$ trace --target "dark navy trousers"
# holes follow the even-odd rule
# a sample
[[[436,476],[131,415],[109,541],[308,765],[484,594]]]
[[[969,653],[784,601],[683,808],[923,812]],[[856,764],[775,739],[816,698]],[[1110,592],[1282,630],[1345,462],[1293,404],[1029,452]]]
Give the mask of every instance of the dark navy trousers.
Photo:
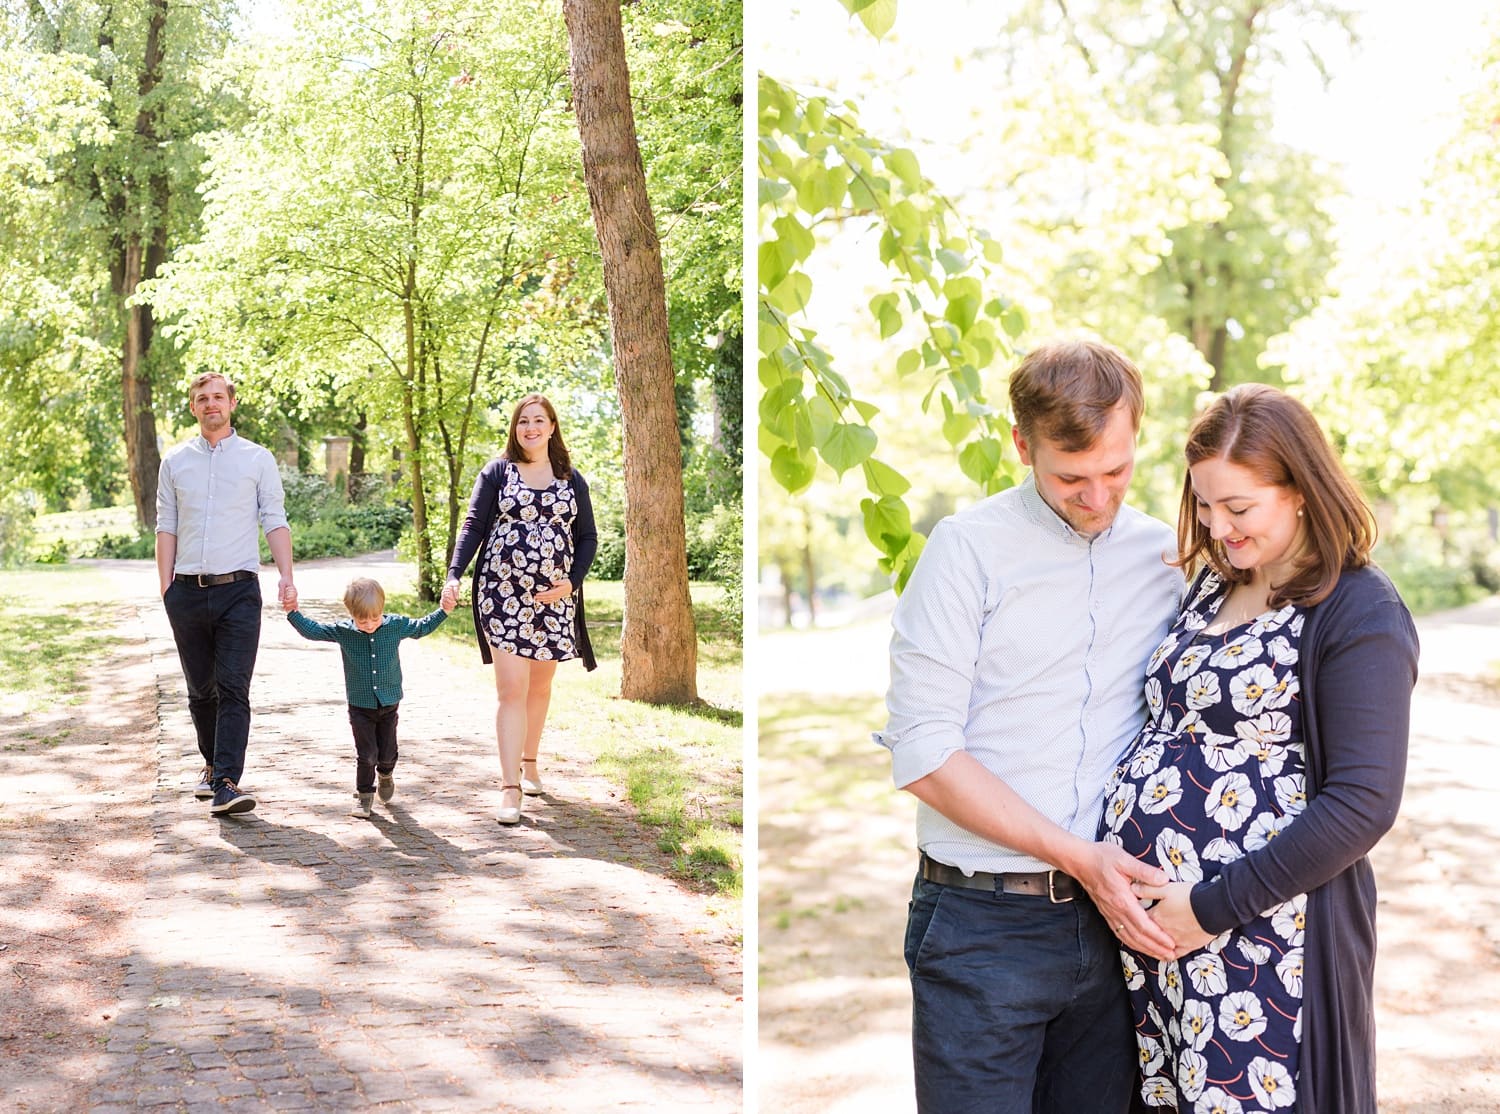
[[[251,714],[248,694],[258,647],[261,622],[261,593],[258,579],[254,578],[206,588],[173,579],[163,599],[186,681],[190,713],[205,764],[211,767],[214,787],[226,780],[238,783],[243,773]]]
[[[942,885],[917,876],[913,890],[904,949],[913,990],[913,1047],[918,1111],[930,1114],[1127,1114],[1136,1090],[1138,1056],[1117,940],[1088,898],[1053,904],[1047,896],[998,893]]]

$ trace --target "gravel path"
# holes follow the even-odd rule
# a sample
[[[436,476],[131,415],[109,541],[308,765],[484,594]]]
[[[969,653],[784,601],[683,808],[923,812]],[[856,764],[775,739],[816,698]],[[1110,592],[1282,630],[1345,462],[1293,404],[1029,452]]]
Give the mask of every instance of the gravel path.
[[[261,801],[254,813],[217,819],[190,792],[200,766],[176,654],[148,562],[101,563],[134,613],[143,647],[134,681],[155,691],[154,767],[118,770],[119,779],[146,779],[150,829],[142,897],[128,927],[123,994],[105,1028],[87,1100],[89,1110],[360,1110],[564,1112],[615,1109],[738,1111],[741,1105],[741,976],[738,950],[698,896],[665,876],[662,856],[611,785],[592,775],[583,750],[551,735],[544,744],[546,796],[528,799],[524,824],[505,828],[492,819],[498,800],[491,672],[478,661],[457,663],[434,641],[405,642],[397,797],[368,821],[349,817],[354,765],[337,648],[297,637],[280,611],[267,605],[252,695],[254,717],[244,783]],[[391,590],[411,575],[401,565],[360,560],[300,563],[296,576],[305,608],[331,617],[351,575],[375,575]],[[264,598],[274,600],[274,569],[261,577]],[[567,677],[559,675],[555,698],[566,699]]]

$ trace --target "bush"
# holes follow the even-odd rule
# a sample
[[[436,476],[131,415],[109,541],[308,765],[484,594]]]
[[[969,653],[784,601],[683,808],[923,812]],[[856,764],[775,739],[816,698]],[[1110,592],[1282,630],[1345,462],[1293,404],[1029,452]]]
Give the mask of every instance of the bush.
[[[35,512],[33,506],[17,493],[10,493],[0,497],[0,567],[19,565],[28,559],[29,550],[33,540]]]
[[[724,543],[717,553],[714,562],[714,575],[724,591],[724,616],[737,642],[743,642],[743,574],[744,566],[742,512],[736,507],[726,518]]]
[[[622,532],[616,532],[605,529],[599,532],[597,553],[589,572],[590,576],[598,579],[616,581],[623,578],[625,559],[625,540]]]
[[[106,534],[99,538],[95,545],[92,556],[102,558],[129,559],[143,559],[155,557],[155,535],[142,533],[134,536]]]

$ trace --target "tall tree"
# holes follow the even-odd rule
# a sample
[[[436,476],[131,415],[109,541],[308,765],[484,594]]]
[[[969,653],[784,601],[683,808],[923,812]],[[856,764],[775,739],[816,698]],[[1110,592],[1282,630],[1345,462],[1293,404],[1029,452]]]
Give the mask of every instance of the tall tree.
[[[584,174],[601,252],[623,426],[626,509],[625,620],[622,635],[622,697],[657,703],[684,703],[696,700],[696,632],[688,586],[681,460],[661,250],[637,140],[618,0],[564,0],[563,8],[569,36],[574,101],[581,141]]]
[[[59,338],[47,361],[31,361],[30,372],[40,375],[48,362],[95,374],[100,349],[116,352],[110,391],[91,394],[109,413],[116,436],[123,431],[128,473],[138,520],[146,528],[154,524],[158,458],[153,392],[177,365],[169,346],[159,345],[154,311],[135,297],[169,258],[173,245],[190,236],[197,217],[198,153],[190,140],[225,110],[225,98],[204,75],[207,64],[222,53],[229,25],[222,0],[173,7],[168,0],[122,0],[101,5],[90,0],[69,0],[55,5],[12,6],[2,15],[19,41],[85,70],[99,84],[107,133],[85,137],[59,162],[48,190],[53,217],[44,226],[46,269],[62,297],[77,304],[71,318],[88,325]],[[55,316],[55,306],[27,307],[44,317]],[[92,486],[109,488],[109,476],[101,475]]]
[[[246,381],[269,393],[321,392],[330,380],[399,444],[410,501],[421,594],[435,598],[477,465],[475,437],[487,409],[521,393],[508,374],[527,347],[545,339],[549,357],[563,363],[597,345],[603,322],[570,292],[585,237],[576,230],[584,206],[564,100],[566,51],[561,23],[509,5],[477,4],[435,15],[417,3],[393,5],[372,14],[335,4],[298,10],[304,33],[296,42],[258,50],[247,81],[255,87],[253,121],[210,141],[209,228],[150,290],[150,297],[176,316],[196,365],[240,368]]]
[[[1115,112],[1144,123],[1172,123],[1204,130],[1222,158],[1214,182],[1228,204],[1225,213],[1172,230],[1171,248],[1143,285],[1148,304],[1193,343],[1211,369],[1210,390],[1219,391],[1245,379],[1266,379],[1259,362],[1267,340],[1310,311],[1324,291],[1332,259],[1331,218],[1324,206],[1335,190],[1332,178],[1313,157],[1278,142],[1272,135],[1271,89],[1278,78],[1299,65],[1326,74],[1320,52],[1347,44],[1353,31],[1351,9],[1337,0],[1076,0],[1066,4],[1032,0],[1013,24],[1012,51],[1069,50],[1079,57],[1092,79],[1100,79]]]

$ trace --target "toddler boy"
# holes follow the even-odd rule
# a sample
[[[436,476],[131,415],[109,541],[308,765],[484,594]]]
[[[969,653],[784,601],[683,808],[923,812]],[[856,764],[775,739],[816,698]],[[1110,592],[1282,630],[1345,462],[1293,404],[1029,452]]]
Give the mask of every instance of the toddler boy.
[[[394,770],[398,756],[396,733],[399,703],[403,695],[398,643],[405,638],[420,638],[432,632],[444,621],[456,602],[456,593],[444,591],[440,608],[419,620],[384,613],[385,594],[379,582],[368,578],[355,578],[347,587],[343,602],[352,619],[332,624],[317,623],[297,610],[298,593],[290,587],[282,604],[293,627],[307,640],[336,642],[341,648],[349,717],[356,749],[356,802],[350,814],[369,819],[377,790],[381,802],[389,802],[395,793]]]

